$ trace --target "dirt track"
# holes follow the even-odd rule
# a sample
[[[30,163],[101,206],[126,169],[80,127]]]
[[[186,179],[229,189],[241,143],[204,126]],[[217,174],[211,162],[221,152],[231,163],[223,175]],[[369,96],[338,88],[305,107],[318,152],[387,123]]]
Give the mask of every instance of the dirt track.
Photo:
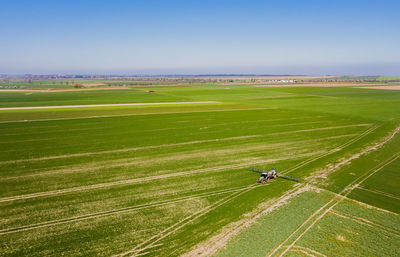
[[[373,89],[388,90],[400,90],[400,85],[392,85],[388,86],[371,86],[363,87],[359,87],[357,88],[368,89]]]

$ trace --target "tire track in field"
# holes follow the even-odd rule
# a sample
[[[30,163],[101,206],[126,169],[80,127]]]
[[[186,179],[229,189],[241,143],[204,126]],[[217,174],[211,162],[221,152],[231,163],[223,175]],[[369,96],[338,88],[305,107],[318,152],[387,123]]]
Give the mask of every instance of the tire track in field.
[[[205,242],[198,244],[195,249],[185,254],[181,255],[181,257],[202,256],[211,256],[215,255],[220,248],[224,246],[231,237],[239,233],[243,229],[247,227],[254,222],[260,217],[278,208],[291,198],[297,195],[306,190],[304,184],[295,184],[293,188],[287,191],[280,197],[272,200],[268,206],[257,209],[249,214],[250,213],[246,214],[246,217],[236,222],[232,225],[228,225],[228,228],[224,230],[220,233],[212,237]]]
[[[240,111],[265,110],[276,110],[276,108],[243,108],[241,109],[226,109],[218,110],[194,111],[172,112],[165,112],[159,113],[161,112],[139,113],[134,114],[118,115],[101,115],[93,116],[81,117],[69,118],[47,119],[27,120],[5,121],[0,121],[0,124],[19,123],[50,121],[71,120],[86,119],[107,118],[118,117],[137,116],[154,115],[175,114],[196,113],[206,113],[219,112]]]
[[[68,158],[78,157],[82,157],[95,155],[108,154],[135,151],[160,148],[167,147],[181,146],[188,145],[205,143],[230,141],[246,139],[253,138],[261,137],[264,135],[246,135],[248,136],[243,136],[223,138],[214,139],[200,140],[191,141],[187,142],[175,143],[159,145],[154,145],[138,147],[125,148],[121,149],[109,150],[93,152],[80,153],[61,155],[34,158],[17,160],[3,161],[0,162],[0,165],[5,164],[11,164],[23,162],[48,160]]]
[[[351,220],[363,225],[366,225],[373,228],[381,230],[385,232],[388,232],[397,236],[398,237],[400,237],[400,231],[383,225],[379,224],[363,218],[354,216],[352,215],[340,213],[334,210],[332,210],[329,212],[339,217]]]
[[[182,197],[155,202],[143,204],[122,208],[99,212],[76,216],[60,219],[43,222],[17,227],[8,228],[0,230],[0,235],[8,234],[46,227],[48,227],[67,223],[80,221],[90,219],[118,214],[123,213],[135,211],[143,209],[156,207],[170,204],[174,203],[202,198],[235,192],[245,190],[247,190],[249,186],[245,186],[243,187],[236,187],[223,190],[218,190],[213,192],[209,192],[203,193]]]
[[[280,132],[276,132],[267,134],[262,134],[243,136],[225,138],[219,139],[199,140],[187,142],[176,143],[153,146],[134,147],[130,148],[119,149],[93,152],[80,153],[61,155],[33,158],[16,160],[2,161],[1,160],[0,165],[5,164],[11,164],[23,162],[49,160],[65,158],[81,157],[88,156],[104,154],[116,153],[134,151],[149,149],[154,149],[164,147],[178,146],[195,144],[202,143],[215,142],[222,141],[237,140],[250,138],[270,136],[280,135],[287,134],[293,134],[305,132],[319,131],[335,129],[353,127],[357,127],[368,126],[372,124],[353,124],[351,125],[338,126],[318,128],[300,130]],[[209,132],[201,134],[211,134]],[[200,133],[195,134],[199,135]]]
[[[280,121],[295,120],[299,120],[312,118],[314,119],[327,118],[323,116],[304,116],[302,117],[290,118],[270,119],[258,120],[260,119],[254,120],[250,120],[231,122],[219,123],[215,123],[211,126],[225,126],[233,124],[241,124],[254,123],[267,122]],[[78,124],[80,128],[68,128],[68,131],[74,131],[97,130],[105,128],[112,129],[119,128],[116,126],[99,127],[91,128],[93,127],[82,128],[82,125],[94,125],[98,124],[105,125],[101,122],[94,122],[92,123],[82,123]],[[62,130],[54,130],[40,131],[28,133],[20,133],[0,134],[0,137],[15,136],[31,135],[51,133],[58,132],[65,132],[65,128]],[[178,121],[173,123],[196,122],[197,126],[185,126],[185,128],[192,128],[199,127],[198,121],[192,120],[188,121],[184,120],[182,121]],[[174,127],[146,130],[147,131],[173,130],[178,128],[182,128],[182,126]],[[31,127],[35,129],[37,128],[56,127],[60,127],[61,126],[45,126]],[[205,120],[212,121],[216,121],[213,119],[203,119],[200,121],[204,122]],[[14,132],[15,128],[12,129]],[[158,120],[157,118],[153,120]],[[25,127],[23,129],[27,130]],[[330,120],[323,120],[328,121]]]
[[[120,212],[124,212],[128,211],[132,209],[136,209],[142,206],[135,206],[137,207],[132,207],[128,209],[120,209],[103,212],[98,213],[90,214],[74,217],[70,217],[70,218],[52,221],[35,224],[30,225],[22,227],[6,229],[7,230],[0,230],[0,234],[17,232],[19,231],[28,230],[45,226],[49,226],[56,225],[68,222],[77,221],[81,220],[82,219],[87,219],[92,218],[109,215],[115,214]],[[352,135],[347,135],[328,137],[324,139],[328,139],[335,138],[340,138],[346,136],[351,136],[355,134],[350,134]],[[142,207],[147,209],[147,205]],[[178,201],[183,201],[181,200],[175,199]],[[153,205],[149,205],[148,207],[150,207]],[[309,140],[304,140],[307,141],[311,141]]]
[[[235,192],[209,206],[206,207],[200,210],[180,221],[167,228],[141,243],[134,248],[128,251],[115,255],[113,256],[118,257],[129,255],[132,254],[132,256],[136,256],[141,252],[148,249],[161,240],[173,233],[184,227],[190,223],[205,215],[211,211],[222,205],[255,188],[259,187],[264,185],[251,185],[245,190],[239,192]]]
[[[222,247],[224,243],[215,243],[222,240],[226,243],[232,236],[238,233],[244,226],[249,224],[253,222],[257,218],[257,214],[255,219],[249,221],[244,225],[240,223],[233,228],[226,232],[224,232],[210,239],[210,243],[206,242],[206,246],[198,246],[193,250],[187,254],[183,255],[188,257],[193,255],[198,256],[209,256],[214,254]],[[291,172],[323,157],[334,152],[339,151],[351,144],[370,134],[380,126],[378,125],[374,125],[356,137],[341,145],[331,150],[326,153],[321,154],[306,160],[298,164],[293,167],[282,173],[286,174]],[[269,208],[274,208],[274,205],[278,204],[282,201],[284,201],[300,192],[304,187],[297,188],[290,190],[276,200]]]
[[[360,186],[358,186],[357,189],[359,189],[370,192],[384,196],[395,199],[400,200],[400,197],[398,196],[393,195],[386,192],[381,191],[372,189],[368,189],[364,187]]]
[[[300,239],[321,219],[337,205],[345,199],[358,185],[362,183],[367,179],[400,157],[400,151],[392,156],[390,158],[375,166],[359,177],[354,180],[345,188],[338,194],[334,196],[331,200],[316,211],[310,216],[294,231],[277,247],[271,252],[267,256],[271,257],[273,255],[294,235],[304,227],[310,221],[315,217],[316,217],[311,223],[311,224],[304,229],[294,240],[279,256],[280,257],[286,254],[297,242]],[[396,129],[392,135],[397,134],[398,130]],[[392,136],[388,137],[392,139]],[[357,183],[358,179],[360,181]],[[386,139],[382,142],[386,141]],[[323,212],[320,214],[318,213]]]
[[[251,165],[268,163],[285,160],[294,159],[298,158],[305,157],[315,154],[315,151],[310,153],[305,153],[294,156],[288,156],[284,157],[265,160],[261,160],[238,164],[230,165],[225,165],[221,166],[195,170],[152,176],[119,181],[96,184],[85,186],[75,187],[57,190],[47,191],[29,194],[26,194],[8,197],[0,198],[0,202],[6,202],[34,198],[46,196],[50,196],[68,193],[102,188],[107,187],[130,184],[146,182],[147,181],[163,179],[182,176],[210,172],[218,172],[228,170],[240,169]]]
[[[295,246],[292,248],[302,249],[300,250],[308,251],[314,254],[324,257],[329,257],[317,251],[306,247],[300,246]]]
[[[68,168],[63,167],[63,168],[31,174],[0,178],[1,181],[26,178],[60,174],[65,174],[86,171],[94,171],[108,168],[125,167],[132,166],[136,164],[142,165],[147,163],[151,163],[169,161],[173,160],[174,161],[200,157],[213,156],[240,153],[246,153],[250,151],[273,149],[279,147],[295,145],[313,142],[315,141],[320,142],[323,140],[337,139],[347,137],[358,136],[358,134],[347,134],[343,135],[314,139],[301,140],[293,142],[286,142],[264,145],[266,144],[253,144],[250,146],[243,148],[233,149],[221,149],[204,153],[204,151],[186,152],[182,155],[176,156],[177,152],[172,156],[168,156],[160,158],[153,158],[150,160],[147,158],[140,157],[121,159],[114,159],[109,161],[96,162],[95,166],[94,164],[83,166],[71,166]],[[294,150],[299,148],[292,147],[290,148],[285,148],[285,150]],[[322,147],[322,142],[321,144],[313,147]]]
[[[299,168],[304,167],[304,166],[317,160],[324,157],[336,152],[340,151],[344,148],[350,145],[364,137],[370,134],[377,129],[377,128],[381,126],[375,124],[370,128],[356,137],[341,145],[327,152],[320,155],[318,155],[302,162],[288,170],[282,173],[285,174],[290,173]]]

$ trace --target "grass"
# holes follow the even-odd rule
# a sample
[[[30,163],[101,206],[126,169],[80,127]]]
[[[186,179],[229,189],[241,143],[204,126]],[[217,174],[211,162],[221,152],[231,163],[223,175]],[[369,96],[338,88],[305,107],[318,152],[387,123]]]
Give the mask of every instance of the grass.
[[[274,168],[300,178],[306,179],[382,140],[399,125],[400,91],[384,91],[350,88],[261,88],[249,86],[196,85],[198,86],[138,87],[134,89],[25,94],[1,92],[1,106],[40,106],[82,104],[203,101],[219,101],[215,104],[174,106],[106,107],[98,108],[0,111],[0,238],[0,256],[41,256],[45,255],[92,256],[106,256],[123,253],[150,256],[175,256],[186,253],[235,224],[262,210],[293,188],[293,182],[278,180],[265,186],[255,186],[257,174],[247,171],[249,167]],[[314,212],[358,178],[362,178],[367,170],[398,152],[399,137],[395,136],[392,140],[377,150],[363,155],[333,171],[323,178],[313,181],[315,187],[324,188],[319,193],[309,190],[299,194],[274,211],[262,216],[229,241],[226,249],[216,253],[223,256],[264,256],[276,247]],[[393,212],[398,212],[398,199],[386,195],[399,196],[397,173],[399,162],[395,161],[363,182],[360,187],[371,190],[355,189],[347,197]],[[334,210],[340,212],[346,205],[351,215],[360,215],[362,207],[347,200],[339,203]],[[298,246],[310,247],[311,241],[320,236],[313,227],[299,242]],[[396,218],[377,210],[377,222],[385,226],[397,223]],[[343,219],[330,213],[316,223],[327,224]],[[364,229],[363,233],[372,239],[382,235],[371,230]],[[376,255],[380,249],[372,247],[369,254]],[[377,194],[370,190],[384,192],[385,196]],[[326,237],[332,228],[327,225]],[[332,245],[320,243],[319,248]],[[350,248],[344,255],[353,253]],[[147,90],[157,91],[150,95]],[[387,253],[397,253],[395,249]]]

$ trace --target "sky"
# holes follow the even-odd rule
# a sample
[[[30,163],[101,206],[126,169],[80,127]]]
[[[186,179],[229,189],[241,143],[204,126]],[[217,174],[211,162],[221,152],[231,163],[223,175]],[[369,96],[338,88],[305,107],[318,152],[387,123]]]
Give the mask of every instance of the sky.
[[[210,0],[192,1],[167,0],[161,1],[149,0],[0,0],[0,74],[53,74],[57,73],[104,74],[217,74],[225,73],[252,74],[355,75],[400,75],[400,1],[394,0],[283,0],[267,1],[252,0],[242,1]]]

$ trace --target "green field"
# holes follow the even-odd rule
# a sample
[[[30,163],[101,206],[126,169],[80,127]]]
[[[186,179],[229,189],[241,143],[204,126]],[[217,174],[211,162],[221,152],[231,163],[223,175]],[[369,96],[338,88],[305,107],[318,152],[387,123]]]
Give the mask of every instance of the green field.
[[[208,84],[159,87],[137,87],[118,90],[102,90],[67,92],[0,92],[0,252],[2,256],[193,256],[400,256],[400,111],[400,91],[339,87],[277,87],[273,88],[242,85],[225,86]],[[280,172],[297,177],[307,182],[301,184],[279,178],[264,185],[256,184],[258,174],[248,171],[252,167],[266,169],[274,167]],[[154,105],[8,110],[1,108],[15,107],[106,104],[155,103]],[[163,105],[159,103],[198,102],[216,102]]]

